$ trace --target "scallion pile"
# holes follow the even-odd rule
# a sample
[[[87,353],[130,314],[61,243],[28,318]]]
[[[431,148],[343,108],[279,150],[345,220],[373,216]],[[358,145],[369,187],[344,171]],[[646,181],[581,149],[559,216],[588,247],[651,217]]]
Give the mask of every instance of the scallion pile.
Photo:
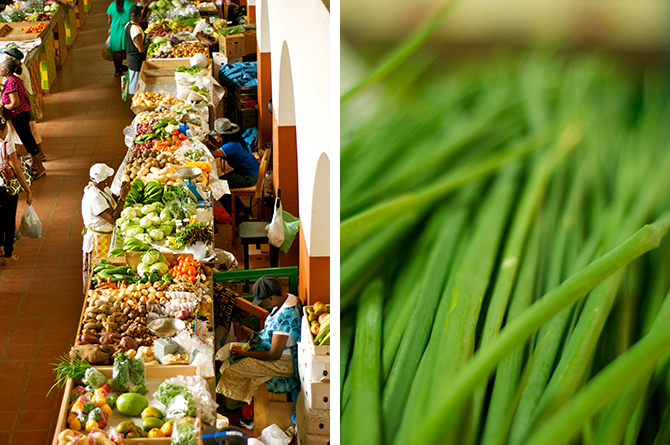
[[[360,101],[348,101],[342,107],[341,187],[341,432],[343,444],[427,445],[670,444],[670,244],[662,239],[670,227],[670,115],[665,77],[651,69],[642,75],[627,73],[614,61],[597,56],[537,52],[511,53],[446,66],[411,64],[415,71],[399,69],[377,93],[365,98],[366,114],[360,114]]]

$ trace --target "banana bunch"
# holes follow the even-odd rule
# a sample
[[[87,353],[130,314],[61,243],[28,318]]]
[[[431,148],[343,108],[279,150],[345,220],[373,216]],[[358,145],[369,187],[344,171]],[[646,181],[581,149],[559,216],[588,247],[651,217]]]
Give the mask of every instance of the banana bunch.
[[[131,206],[138,203],[150,204],[161,200],[163,193],[163,187],[161,183],[155,180],[151,180],[146,183],[146,186],[141,179],[137,178],[131,182],[131,188],[125,202],[125,206]]]
[[[35,12],[27,18],[26,21],[30,22],[34,22],[38,21],[40,14],[39,12]]]
[[[315,344],[319,346],[324,346],[330,344],[330,313],[325,315],[320,323],[319,331],[314,340]]]

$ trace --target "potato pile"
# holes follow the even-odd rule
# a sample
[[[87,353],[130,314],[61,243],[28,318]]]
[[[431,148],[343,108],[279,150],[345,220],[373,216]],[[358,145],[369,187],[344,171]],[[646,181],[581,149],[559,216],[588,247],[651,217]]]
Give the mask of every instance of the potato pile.
[[[146,181],[154,179],[164,184],[173,185],[180,185],[184,181],[174,172],[186,163],[186,159],[179,159],[179,157],[169,153],[159,152],[155,150],[141,150],[139,151],[131,152],[122,175],[122,181],[131,181],[136,178],[140,178]]]
[[[160,93],[142,92],[143,93],[138,93],[133,96],[132,105],[134,107],[156,107],[162,104],[171,106],[174,105],[181,104],[184,102],[179,99],[170,95],[169,93],[165,96]]]
[[[208,55],[209,53],[208,49],[204,44],[197,42],[192,43],[186,42],[180,42],[173,50],[172,56],[175,58],[189,58],[193,56],[198,53],[200,53]]]

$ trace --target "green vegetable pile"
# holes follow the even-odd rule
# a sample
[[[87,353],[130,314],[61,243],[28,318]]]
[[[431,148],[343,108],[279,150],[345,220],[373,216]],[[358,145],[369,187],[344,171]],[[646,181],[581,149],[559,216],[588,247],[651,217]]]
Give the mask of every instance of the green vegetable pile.
[[[204,70],[200,67],[196,65],[191,67],[179,66],[176,70],[176,72],[183,73],[187,73],[191,75],[194,75]]]
[[[112,383],[111,388],[114,392],[121,393],[131,392],[141,394],[145,394],[149,391],[146,386],[145,367],[143,360],[132,357],[128,357],[124,351],[115,356],[112,374]]]
[[[137,277],[132,268],[125,266],[117,266],[107,260],[102,259],[94,267],[92,281],[97,284],[108,281],[113,282],[121,282],[132,283],[136,281]]]
[[[131,188],[125,202],[125,207],[136,204],[141,203],[149,204],[161,201],[164,189],[164,185],[155,180],[150,180],[145,184],[143,180],[138,177],[131,182]]]
[[[163,283],[172,282],[174,277],[168,272],[169,268],[165,256],[155,249],[151,249],[142,254],[141,261],[137,267],[138,275],[142,278],[138,281],[143,282],[154,283],[159,281]]]
[[[408,69],[391,76],[382,68],[377,77],[387,76],[387,94],[353,100],[357,95],[345,93],[342,113],[341,182],[341,372],[342,444],[498,444],[519,445],[668,443],[670,346],[670,246],[664,238],[670,226],[670,109],[665,76],[650,69],[640,78],[597,56],[565,56],[536,52],[475,59],[428,70],[420,54]],[[369,114],[360,113],[363,101]]]
[[[124,208],[116,222],[117,228],[117,235],[122,235],[124,242],[124,249],[127,251],[146,251],[149,245],[162,240],[173,232],[176,225],[172,214],[161,201],[150,204],[136,204],[130,207]]]
[[[177,237],[177,244],[184,246],[191,246],[197,243],[210,243],[213,239],[213,232],[208,223],[202,222],[195,222],[184,227]]]

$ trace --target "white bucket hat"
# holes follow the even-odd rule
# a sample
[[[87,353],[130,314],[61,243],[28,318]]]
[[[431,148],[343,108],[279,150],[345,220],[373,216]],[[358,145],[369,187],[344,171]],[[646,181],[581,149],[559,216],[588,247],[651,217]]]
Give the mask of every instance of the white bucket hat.
[[[89,171],[89,175],[90,179],[94,182],[99,183],[103,182],[114,174],[114,171],[115,170],[103,163],[99,163],[92,166]]]
[[[227,134],[231,134],[235,133],[239,130],[239,126],[233,123],[231,123],[229,119],[225,118],[219,118],[214,121],[214,129],[209,133],[213,135]]]

